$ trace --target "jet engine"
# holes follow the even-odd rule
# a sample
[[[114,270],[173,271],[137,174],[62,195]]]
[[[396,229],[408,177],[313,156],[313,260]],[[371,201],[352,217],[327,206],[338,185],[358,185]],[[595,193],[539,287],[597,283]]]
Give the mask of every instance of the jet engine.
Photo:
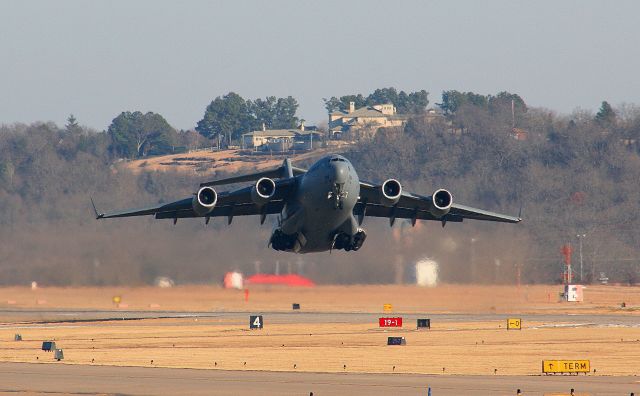
[[[218,197],[216,191],[211,187],[206,186],[201,188],[200,188],[193,198],[192,205],[194,212],[200,216],[204,216],[211,212],[214,208],[217,202]]]
[[[447,190],[443,189],[437,189],[432,196],[432,204],[429,209],[429,212],[436,217],[440,217],[446,215],[449,211],[451,207],[452,203],[452,197],[451,193]]]
[[[263,177],[257,181],[255,185],[251,188],[251,197],[253,202],[257,205],[263,205],[270,201],[274,195],[276,190],[276,186],[274,181],[269,178]]]
[[[381,185],[380,190],[382,196],[380,201],[386,206],[392,206],[399,202],[402,192],[402,186],[397,180],[393,179],[388,179]]]

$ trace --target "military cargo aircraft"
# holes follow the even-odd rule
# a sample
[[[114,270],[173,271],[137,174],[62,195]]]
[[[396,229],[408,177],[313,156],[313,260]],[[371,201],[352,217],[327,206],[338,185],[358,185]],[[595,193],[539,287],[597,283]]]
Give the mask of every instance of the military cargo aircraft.
[[[361,227],[366,216],[389,218],[391,227],[397,219],[410,219],[413,225],[419,220],[430,220],[442,222],[443,227],[448,222],[461,222],[466,219],[511,223],[519,223],[521,218],[490,212],[454,203],[451,192],[439,188],[430,197],[406,192],[397,180],[389,179],[378,185],[361,181],[352,164],[342,155],[330,155],[319,160],[307,170],[292,166],[290,159],[285,159],[282,165],[276,169],[203,183],[192,197],[152,207],[109,213],[101,213],[93,206],[97,219],[153,215],[157,219],[173,219],[174,223],[179,219],[201,217],[208,223],[212,217],[226,217],[230,225],[235,216],[260,216],[260,224],[264,223],[267,215],[278,214],[278,224],[271,236],[269,244],[274,250],[301,253],[328,251],[339,249],[347,251],[358,251],[366,240],[365,230]],[[252,186],[218,193],[213,187],[250,181],[256,181]]]

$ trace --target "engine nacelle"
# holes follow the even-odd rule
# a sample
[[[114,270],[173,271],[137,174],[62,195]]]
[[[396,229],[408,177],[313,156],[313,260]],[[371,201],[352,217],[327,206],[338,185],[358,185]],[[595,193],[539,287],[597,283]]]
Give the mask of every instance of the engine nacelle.
[[[402,192],[402,188],[401,183],[394,179],[388,179],[382,184],[380,188],[381,198],[381,203],[386,206],[392,206],[399,202]]]
[[[216,191],[212,187],[206,186],[200,188],[193,198],[192,205],[194,212],[200,216],[204,216],[211,212],[215,207],[218,197]]]
[[[432,196],[432,203],[429,209],[429,212],[436,217],[440,217],[446,215],[449,211],[451,207],[453,201],[451,193],[445,189],[437,189]]]
[[[258,180],[251,190],[251,197],[253,202],[257,205],[263,205],[269,202],[275,194],[276,188],[275,182],[271,179],[265,177]]]

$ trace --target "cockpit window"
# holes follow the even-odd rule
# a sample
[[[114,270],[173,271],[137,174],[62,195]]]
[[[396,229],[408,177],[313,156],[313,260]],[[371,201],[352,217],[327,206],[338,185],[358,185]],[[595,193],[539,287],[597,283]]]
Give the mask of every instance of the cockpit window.
[[[343,158],[337,157],[336,158],[332,158],[331,157],[330,162],[338,161],[342,162],[346,162],[347,161]]]

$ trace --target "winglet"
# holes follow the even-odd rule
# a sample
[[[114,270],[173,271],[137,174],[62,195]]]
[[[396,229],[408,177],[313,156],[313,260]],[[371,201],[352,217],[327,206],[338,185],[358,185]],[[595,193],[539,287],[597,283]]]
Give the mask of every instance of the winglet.
[[[90,197],[91,203],[97,220],[100,219],[104,218],[104,213],[99,213],[92,198],[93,197]]]
[[[518,221],[522,221],[522,206],[521,204],[519,211],[518,217]]]

